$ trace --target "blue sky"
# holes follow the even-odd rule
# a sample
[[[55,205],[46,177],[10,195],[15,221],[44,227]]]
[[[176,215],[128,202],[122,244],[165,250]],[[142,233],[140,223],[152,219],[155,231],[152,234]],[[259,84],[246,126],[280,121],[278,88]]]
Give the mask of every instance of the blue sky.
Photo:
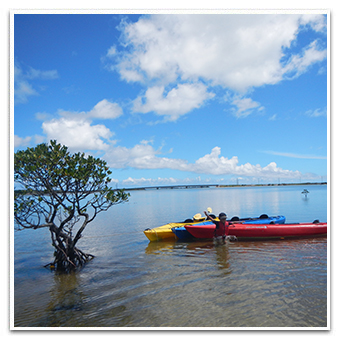
[[[177,184],[215,183],[230,184],[285,183],[327,180],[327,15],[310,11],[303,14],[299,11],[279,14],[210,14],[126,14],[14,14],[14,151],[54,139],[68,146],[72,152],[82,151],[105,159],[113,171],[113,185],[124,187]]]

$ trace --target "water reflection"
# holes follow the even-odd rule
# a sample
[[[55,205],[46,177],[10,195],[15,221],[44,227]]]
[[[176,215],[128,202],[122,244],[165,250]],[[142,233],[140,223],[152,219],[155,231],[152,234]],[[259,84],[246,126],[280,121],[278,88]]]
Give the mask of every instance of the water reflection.
[[[83,302],[86,297],[84,295],[79,289],[79,285],[78,274],[72,273],[68,275],[60,274],[56,273],[54,276],[54,285],[50,292],[51,296],[51,300],[48,306],[47,311],[71,310],[82,310]]]
[[[223,270],[223,273],[226,274],[231,274],[231,272],[229,260],[230,258],[228,244],[226,244],[216,243],[215,247],[217,266],[218,264],[218,269]]]
[[[77,272],[67,275],[54,273],[54,284],[50,290],[50,300],[46,308],[44,316],[36,321],[36,326],[63,327],[93,327],[108,326],[112,327],[119,326],[124,326],[131,318],[131,312],[126,313],[127,309],[125,302],[128,294],[122,286],[117,286],[115,281],[112,276],[112,272],[104,274],[105,278],[101,275],[96,277],[85,275],[84,281],[84,273]]]
[[[301,188],[265,188],[167,191],[133,193],[130,203],[122,205],[99,217],[89,228],[81,241],[81,248],[96,255],[95,259],[79,272],[68,275],[59,275],[42,268],[48,262],[51,251],[50,243],[42,250],[45,240],[38,231],[17,234],[15,241],[15,326],[20,327],[161,327],[318,327],[325,327],[327,323],[327,238],[290,240],[235,242],[223,244],[207,240],[188,242],[171,241],[149,242],[143,233],[144,228],[154,227],[201,212],[210,206],[216,212],[224,211],[231,215],[243,217],[258,215],[262,213],[286,215],[287,222],[301,222],[312,221],[317,218],[321,221],[327,221],[326,188],[308,188],[311,193],[307,202],[301,199]],[[31,251],[26,248],[27,243],[37,246]]]
[[[164,252],[173,250],[176,245],[177,244],[175,240],[173,241],[165,241],[153,242],[149,242],[146,248],[145,249],[145,253],[148,254],[153,254],[155,255],[164,253]]]
[[[149,255],[153,255],[174,256],[174,261],[182,262],[181,257],[200,257],[210,255],[214,255],[216,260],[217,268],[225,270],[230,268],[230,265],[228,261],[230,257],[229,254],[229,242],[224,243],[220,240],[213,240],[215,241],[207,240],[197,240],[189,242],[173,241],[150,242],[146,248],[145,253]],[[230,273],[231,271],[227,272]]]
[[[81,290],[78,277],[79,273],[72,273],[68,275],[55,273],[54,276],[54,284],[50,291],[50,300],[47,306],[46,311],[47,320],[44,321],[54,327],[64,326],[70,318],[74,318],[77,313],[83,313],[84,309],[84,303],[86,299],[86,295]]]

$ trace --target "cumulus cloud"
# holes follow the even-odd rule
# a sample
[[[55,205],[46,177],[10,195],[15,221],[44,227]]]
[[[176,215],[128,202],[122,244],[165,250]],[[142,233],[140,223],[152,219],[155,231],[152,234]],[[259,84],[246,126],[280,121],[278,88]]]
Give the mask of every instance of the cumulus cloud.
[[[98,119],[115,119],[123,114],[121,107],[117,104],[104,99],[95,105],[93,109],[88,112],[74,112],[60,111],[57,118],[54,118],[43,122],[42,128],[47,137],[48,140],[55,139],[59,142],[67,146],[72,150],[106,150],[115,142],[110,139],[114,134],[109,128],[102,124],[93,124],[93,120]]]
[[[253,88],[295,78],[307,71],[310,66],[325,59],[327,54],[326,48],[314,41],[307,45],[299,52],[292,52],[291,47],[295,44],[299,32],[305,28],[319,32],[326,32],[326,17],[321,15],[287,14],[213,14],[161,15],[141,16],[137,22],[122,21],[119,27],[121,31],[121,46],[112,46],[107,53],[107,68],[118,72],[123,80],[130,82],[138,82],[146,87],[145,95],[137,98],[134,103],[134,110],[140,112],[154,112],[159,115],[165,115],[169,120],[173,121],[194,108],[201,105],[208,99],[212,98],[215,85],[243,96]],[[178,106],[183,101],[184,89],[194,91],[191,101]],[[236,117],[245,117],[254,111],[242,109],[241,105],[235,112]],[[198,101],[198,92],[203,92],[203,97]],[[170,112],[169,108],[171,103],[175,103]],[[165,94],[164,88],[170,88]],[[180,98],[171,98],[176,94]],[[206,90],[210,86],[210,93]]]
[[[122,108],[116,103],[109,102],[109,101],[105,99],[96,104],[92,110],[88,112],[88,116],[94,118],[109,119],[113,119],[117,118],[123,114]]]
[[[230,159],[226,157],[220,156],[221,152],[221,147],[216,147],[212,149],[211,153],[206,155],[199,159],[193,164],[190,164],[187,168],[194,172],[217,175],[225,175],[232,174],[242,176],[254,176],[273,177],[279,175],[283,177],[294,177],[298,176],[301,172],[295,171],[285,170],[276,166],[278,165],[274,162],[269,164],[265,167],[261,167],[260,165],[254,165],[247,163],[242,165],[238,165],[238,157],[235,156]]]
[[[199,83],[194,84],[180,84],[166,93],[164,86],[155,86],[148,89],[144,96],[139,96],[134,102],[133,111],[142,113],[153,112],[166,118],[166,120],[172,121],[177,120],[180,116],[185,114],[196,108],[199,108],[208,98],[212,98],[214,94],[207,92],[207,87]]]
[[[53,119],[42,124],[43,131],[47,136],[48,140],[55,139],[62,144],[67,145],[70,149],[87,150],[105,150],[110,146],[103,140],[108,140],[112,135],[111,131],[103,125],[91,125],[91,122],[77,117],[75,119],[62,117],[58,119]]]
[[[124,22],[121,26],[125,46],[130,49],[117,54],[118,60],[116,67],[122,78],[128,81],[153,80],[157,79],[166,85],[179,79],[182,81],[203,79],[214,85],[218,85],[241,92],[250,88],[279,82],[285,73],[296,69],[300,73],[306,70],[307,66],[325,58],[325,50],[313,43],[306,47],[302,55],[290,55],[289,50],[300,29],[306,26],[317,31],[323,31],[327,25],[324,16],[318,15],[283,14],[279,15],[258,14],[240,15],[235,14],[227,15],[223,14],[179,15],[155,15],[142,17],[135,23]],[[290,56],[289,62],[283,64],[281,60]]]
[[[142,163],[145,163],[145,168],[149,169],[153,167],[152,166],[150,160],[154,159],[158,151],[153,148],[149,143],[143,142],[131,148],[120,146],[114,147],[107,151],[105,157],[110,167],[120,169],[118,168],[134,167],[139,168],[143,168]]]
[[[167,169],[178,170],[186,172],[191,172],[200,174],[219,175],[258,176],[256,177],[277,178],[277,176],[284,178],[298,178],[302,174],[298,171],[285,170],[279,167],[273,162],[264,167],[258,165],[253,165],[249,163],[238,165],[238,157],[235,156],[230,159],[226,157],[221,156],[221,147],[212,148],[211,153],[205,155],[192,163],[182,159],[174,159],[160,156],[162,150],[156,150],[148,143],[141,143],[131,148],[121,147],[111,147],[106,153],[105,158],[111,168],[117,168],[154,169]]]

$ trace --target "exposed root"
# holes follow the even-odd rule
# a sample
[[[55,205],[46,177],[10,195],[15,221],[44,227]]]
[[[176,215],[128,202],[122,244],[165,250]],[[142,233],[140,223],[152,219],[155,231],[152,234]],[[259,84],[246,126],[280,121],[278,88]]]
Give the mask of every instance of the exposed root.
[[[55,258],[53,262],[49,263],[44,266],[45,268],[49,267],[51,270],[55,270],[68,273],[84,266],[84,265],[95,257],[94,255],[85,253],[78,248],[68,249],[67,253],[58,247],[54,254]]]

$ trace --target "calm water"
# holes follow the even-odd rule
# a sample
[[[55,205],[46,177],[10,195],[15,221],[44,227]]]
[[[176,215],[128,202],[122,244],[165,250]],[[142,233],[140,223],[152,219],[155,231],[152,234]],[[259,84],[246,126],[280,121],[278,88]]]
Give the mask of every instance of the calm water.
[[[69,275],[60,275],[43,268],[52,258],[53,249],[50,242],[49,232],[45,230],[15,232],[14,277],[14,326],[19,327],[327,327],[327,238],[271,241],[241,242],[222,244],[211,241],[177,242],[173,241],[149,243],[143,232],[144,228],[153,228],[170,222],[181,221],[211,207],[214,213],[225,212],[230,216],[249,217],[265,213],[269,215],[284,214],[287,222],[311,222],[316,219],[327,222],[327,186],[305,186],[211,189],[165,190],[131,192],[130,203],[116,206],[101,215],[87,227],[78,247],[97,256],[80,272]],[[307,200],[300,192],[306,188],[310,193]]]

